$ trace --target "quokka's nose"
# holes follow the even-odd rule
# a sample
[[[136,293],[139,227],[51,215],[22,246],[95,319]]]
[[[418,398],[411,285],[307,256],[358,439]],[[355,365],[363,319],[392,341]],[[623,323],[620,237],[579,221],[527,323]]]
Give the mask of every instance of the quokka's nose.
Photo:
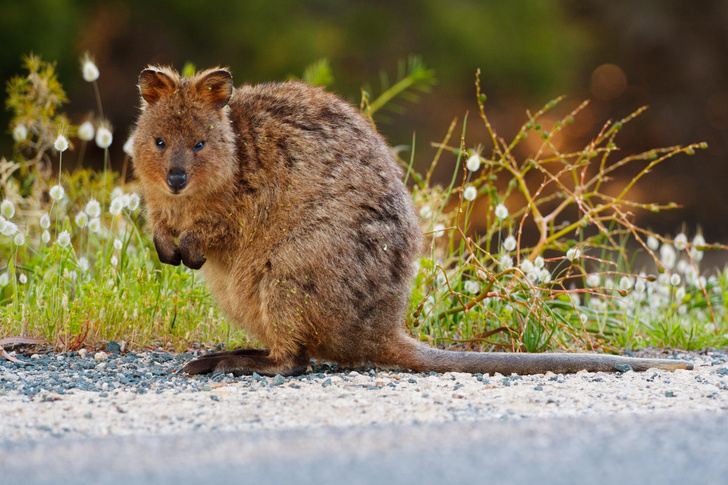
[[[167,182],[169,187],[175,192],[179,191],[186,186],[187,182],[187,177],[185,172],[180,169],[174,168],[169,171],[167,178]]]

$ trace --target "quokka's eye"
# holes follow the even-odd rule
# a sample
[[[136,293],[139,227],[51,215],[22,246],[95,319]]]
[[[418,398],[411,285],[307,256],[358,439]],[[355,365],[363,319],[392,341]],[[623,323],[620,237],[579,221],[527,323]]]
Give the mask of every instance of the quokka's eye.
[[[162,149],[166,148],[166,144],[165,143],[161,138],[156,138],[155,143],[158,148]]]
[[[193,148],[194,151],[196,152],[201,150],[205,146],[205,142],[203,141],[199,141]]]

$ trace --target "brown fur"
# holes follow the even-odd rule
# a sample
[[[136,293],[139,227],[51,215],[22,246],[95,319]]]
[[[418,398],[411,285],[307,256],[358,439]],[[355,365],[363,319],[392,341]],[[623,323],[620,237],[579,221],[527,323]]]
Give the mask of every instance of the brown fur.
[[[243,374],[291,375],[304,372],[311,357],[347,365],[370,364],[401,367],[419,371],[439,371],[540,373],[545,371],[614,370],[615,363],[672,368],[690,366],[685,362],[629,359],[581,354],[537,355],[448,352],[424,346],[407,335],[404,320],[415,259],[421,249],[421,234],[410,197],[401,179],[402,174],[387,144],[354,107],[333,95],[299,81],[234,88],[229,71],[211,68],[185,80],[168,67],[143,70],[139,80],[143,106],[135,133],[134,164],[144,192],[155,243],[161,262],[201,268],[210,290],[227,316],[266,346],[266,350],[249,349],[205,355],[187,364],[184,370],[191,374],[219,371]],[[181,190],[167,183],[170,172],[186,177]]]

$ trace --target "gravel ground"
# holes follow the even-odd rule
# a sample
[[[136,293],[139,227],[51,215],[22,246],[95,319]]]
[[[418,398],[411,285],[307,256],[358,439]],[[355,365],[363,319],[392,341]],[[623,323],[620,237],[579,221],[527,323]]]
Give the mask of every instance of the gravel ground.
[[[25,363],[0,362],[0,443],[44,440],[48,438],[78,438],[117,435],[165,435],[211,431],[285,430],[394,424],[431,423],[557,417],[670,413],[717,412],[728,410],[728,354],[722,351],[669,354],[693,362],[696,370],[671,372],[656,370],[640,373],[629,371],[622,374],[588,373],[569,375],[506,376],[451,373],[436,375],[363,369],[347,370],[326,365],[316,366],[308,374],[293,378],[256,376],[235,378],[230,375],[186,377],[175,374],[193,356],[189,354],[147,353],[122,355],[117,352],[80,355],[76,353],[15,356]],[[655,356],[656,351],[647,352],[641,356]]]

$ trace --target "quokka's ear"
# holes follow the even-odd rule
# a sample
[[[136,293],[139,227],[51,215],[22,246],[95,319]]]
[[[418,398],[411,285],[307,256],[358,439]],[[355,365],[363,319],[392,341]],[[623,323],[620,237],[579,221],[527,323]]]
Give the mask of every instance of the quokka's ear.
[[[225,69],[213,69],[199,73],[193,80],[193,88],[202,100],[218,109],[220,109],[227,105],[233,91],[233,83],[231,73]]]
[[[143,70],[139,77],[139,87],[141,96],[149,105],[153,104],[163,97],[171,95],[178,89],[178,79],[164,71],[152,68]]]

